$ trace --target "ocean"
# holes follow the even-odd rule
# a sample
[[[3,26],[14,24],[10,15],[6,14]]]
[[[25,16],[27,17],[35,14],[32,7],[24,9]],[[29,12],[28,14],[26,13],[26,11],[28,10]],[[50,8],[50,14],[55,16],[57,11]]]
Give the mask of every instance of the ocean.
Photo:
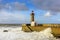
[[[39,32],[33,31],[35,32],[23,32],[22,29],[21,25],[1,25],[0,28],[0,40],[60,40],[60,39],[56,39],[53,35],[52,33],[51,35],[51,28],[46,28],[46,29]],[[4,32],[4,30],[5,30],[5,31]]]

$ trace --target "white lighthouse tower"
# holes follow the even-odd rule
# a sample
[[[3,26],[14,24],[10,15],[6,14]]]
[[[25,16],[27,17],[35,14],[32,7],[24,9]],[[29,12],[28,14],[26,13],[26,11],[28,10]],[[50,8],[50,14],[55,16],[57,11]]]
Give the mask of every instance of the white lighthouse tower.
[[[34,20],[34,11],[32,11],[31,16],[31,26],[35,26],[36,24]]]

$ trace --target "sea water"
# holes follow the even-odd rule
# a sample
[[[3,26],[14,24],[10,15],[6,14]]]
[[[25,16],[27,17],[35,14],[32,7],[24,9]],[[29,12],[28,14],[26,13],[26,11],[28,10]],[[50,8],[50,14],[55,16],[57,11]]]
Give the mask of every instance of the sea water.
[[[5,26],[1,27],[0,25],[0,40],[58,40],[60,39],[56,39],[51,33],[51,28],[46,28],[46,29],[39,32],[33,31],[35,32],[23,32],[22,29],[22,27],[18,26],[13,27],[15,26],[7,27],[3,27]],[[8,32],[3,32],[4,30],[8,30]]]

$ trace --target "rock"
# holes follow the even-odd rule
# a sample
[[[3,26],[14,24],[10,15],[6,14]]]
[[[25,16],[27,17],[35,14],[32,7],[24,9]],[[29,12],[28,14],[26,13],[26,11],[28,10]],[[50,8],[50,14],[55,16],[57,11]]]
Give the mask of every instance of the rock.
[[[8,30],[4,30],[3,32],[8,32]]]

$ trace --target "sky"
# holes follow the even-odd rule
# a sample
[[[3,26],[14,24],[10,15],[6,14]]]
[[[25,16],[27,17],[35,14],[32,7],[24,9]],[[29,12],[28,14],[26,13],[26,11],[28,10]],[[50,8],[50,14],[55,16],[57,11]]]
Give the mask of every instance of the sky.
[[[0,24],[18,24],[27,23],[31,23],[30,20],[30,15],[33,9],[35,16],[35,22],[38,23],[42,24],[43,23],[55,23],[59,24],[60,22],[60,0],[0,0]]]

